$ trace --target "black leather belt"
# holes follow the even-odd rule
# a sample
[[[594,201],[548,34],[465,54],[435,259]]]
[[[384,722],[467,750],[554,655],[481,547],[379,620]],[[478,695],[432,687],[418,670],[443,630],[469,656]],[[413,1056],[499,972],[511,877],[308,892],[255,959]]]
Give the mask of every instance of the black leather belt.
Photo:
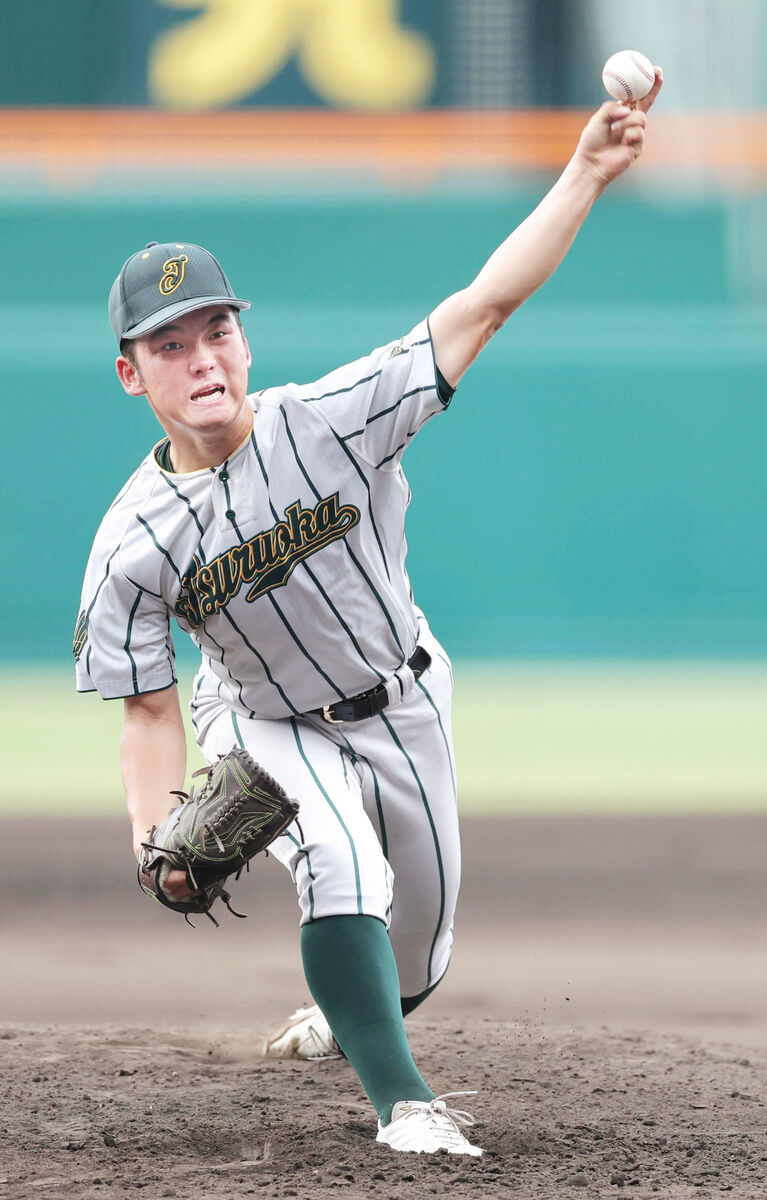
[[[311,710],[312,715],[319,715],[329,723],[355,722],[377,715],[390,704],[385,684],[379,684],[374,688],[344,701],[340,701],[319,709]],[[418,646],[406,664],[412,671],[417,680],[427,669],[431,662],[431,655],[422,647]]]

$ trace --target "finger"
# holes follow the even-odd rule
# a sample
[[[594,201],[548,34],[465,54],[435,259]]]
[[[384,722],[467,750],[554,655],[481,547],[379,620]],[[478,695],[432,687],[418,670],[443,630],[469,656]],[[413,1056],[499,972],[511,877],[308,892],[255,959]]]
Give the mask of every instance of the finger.
[[[621,144],[633,147],[639,154],[643,148],[645,137],[644,129],[637,127],[631,127],[624,132],[621,140]]]
[[[630,115],[632,111],[628,103],[621,102],[616,104],[614,101],[603,104],[597,113],[604,122],[610,124],[623,119]]]
[[[634,126],[645,128],[647,123],[647,118],[645,113],[641,111],[635,110],[629,113],[626,117],[611,123],[611,132],[616,133],[622,133],[626,128]]]
[[[654,102],[663,85],[664,76],[662,67],[655,65],[655,82],[650,92],[643,98],[637,102],[637,107],[639,111],[647,112]]]

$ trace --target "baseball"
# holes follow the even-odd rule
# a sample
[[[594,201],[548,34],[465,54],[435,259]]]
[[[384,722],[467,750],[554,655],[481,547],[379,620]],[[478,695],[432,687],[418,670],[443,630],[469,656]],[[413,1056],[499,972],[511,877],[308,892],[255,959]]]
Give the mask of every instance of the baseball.
[[[631,102],[641,99],[649,93],[655,81],[655,70],[649,59],[638,51],[625,50],[615,53],[606,61],[602,73],[602,79],[607,92],[617,100]]]

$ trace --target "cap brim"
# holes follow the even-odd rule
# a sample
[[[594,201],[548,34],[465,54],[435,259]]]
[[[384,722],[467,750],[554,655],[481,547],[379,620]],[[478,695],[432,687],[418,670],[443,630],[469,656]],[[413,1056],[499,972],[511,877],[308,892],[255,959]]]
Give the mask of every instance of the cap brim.
[[[167,324],[177,317],[207,307],[222,305],[242,310],[251,308],[251,302],[229,296],[213,295],[178,301],[159,310],[126,331],[121,335],[121,339],[135,339]]]

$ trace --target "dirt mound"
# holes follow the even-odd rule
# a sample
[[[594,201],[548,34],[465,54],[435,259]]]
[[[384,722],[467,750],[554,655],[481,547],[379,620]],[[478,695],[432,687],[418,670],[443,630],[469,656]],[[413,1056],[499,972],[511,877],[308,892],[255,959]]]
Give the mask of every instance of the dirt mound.
[[[306,1198],[378,1196],[401,1200],[443,1193],[452,1197],[519,1197],[616,1196],[626,1189],[631,1197],[754,1197],[763,1194],[765,1119],[760,1091],[767,1062],[766,1052],[708,1045],[694,1039],[650,1034],[548,1030],[476,1019],[456,1024],[413,1018],[411,1032],[416,1058],[439,1090],[479,1089],[476,1097],[456,1097],[455,1105],[473,1110],[478,1123],[471,1136],[486,1149],[483,1158],[401,1155],[375,1143],[375,1118],[350,1067],[343,1061],[312,1064],[262,1060],[256,1032],[102,1027],[3,1027],[0,1031],[4,1085],[0,1195],[10,1200],[118,1198],[146,1188],[152,1196],[228,1200],[247,1195]]]

